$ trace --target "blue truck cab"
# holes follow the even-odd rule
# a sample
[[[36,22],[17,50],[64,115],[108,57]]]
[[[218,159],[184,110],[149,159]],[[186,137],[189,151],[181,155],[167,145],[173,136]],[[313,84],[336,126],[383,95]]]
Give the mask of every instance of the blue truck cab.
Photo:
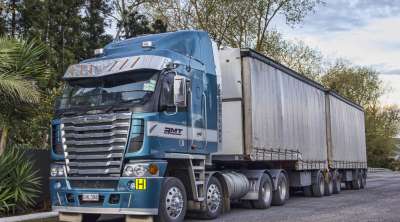
[[[187,206],[187,199],[199,202],[204,201],[203,187],[206,179],[204,173],[206,162],[210,154],[217,151],[220,135],[218,116],[220,112],[218,104],[219,95],[217,67],[213,54],[217,48],[204,31],[179,31],[178,32],[150,35],[112,42],[97,52],[96,57],[70,66],[64,75],[65,87],[62,96],[57,100],[55,117],[52,122],[52,161],[50,181],[52,208],[62,215],[79,215],[82,220],[93,220],[99,214],[123,214],[138,218],[152,216],[159,221],[179,221],[183,219]]]

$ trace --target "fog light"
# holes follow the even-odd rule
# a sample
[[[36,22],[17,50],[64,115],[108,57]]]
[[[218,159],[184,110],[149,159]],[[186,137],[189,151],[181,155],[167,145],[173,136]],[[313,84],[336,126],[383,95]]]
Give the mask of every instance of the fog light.
[[[115,204],[119,203],[120,197],[120,195],[118,194],[111,194],[109,198],[109,203],[111,204]]]
[[[133,190],[135,189],[135,183],[133,181],[129,181],[127,184],[128,189]]]

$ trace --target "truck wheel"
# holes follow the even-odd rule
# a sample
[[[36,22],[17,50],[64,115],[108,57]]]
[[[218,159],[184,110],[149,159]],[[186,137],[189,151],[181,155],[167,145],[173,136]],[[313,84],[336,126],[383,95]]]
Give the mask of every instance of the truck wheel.
[[[361,175],[359,171],[356,171],[355,178],[354,180],[353,178],[352,184],[352,188],[356,190],[359,190],[361,187]]]
[[[83,214],[82,217],[82,221],[85,222],[93,222],[97,221],[97,219],[102,215],[98,214]]]
[[[271,179],[269,175],[267,174],[263,174],[261,177],[259,190],[258,195],[258,199],[252,201],[253,207],[257,209],[265,209],[269,208],[272,202],[272,195],[273,187]]]
[[[333,180],[332,175],[333,174],[330,173],[326,174],[328,178],[325,178],[324,181],[325,184],[324,185],[325,188],[324,193],[327,197],[328,196],[332,195],[333,191]]]
[[[364,189],[366,186],[366,178],[367,176],[364,170],[361,174],[361,189]]]
[[[334,175],[333,178],[333,193],[336,194],[340,193],[341,191],[341,178],[340,174],[336,171],[332,174]]]
[[[154,217],[155,221],[160,222],[176,222],[183,221],[186,213],[187,205],[187,200],[186,191],[184,186],[180,180],[174,177],[168,177],[163,181],[160,197],[159,210],[159,214]]]
[[[283,173],[280,173],[279,175],[277,184],[277,188],[273,193],[272,205],[274,205],[279,206],[284,204],[287,199],[289,199],[289,190],[288,181],[286,177]]]
[[[325,185],[324,178],[321,172],[319,171],[317,174],[317,175],[313,184],[312,185],[313,196],[316,197],[322,197],[324,194],[325,189]]]
[[[208,181],[206,193],[206,206],[207,204],[205,215],[205,219],[212,219],[216,218],[221,214],[223,207],[223,192],[222,187],[219,181],[216,177],[211,177],[209,181]]]

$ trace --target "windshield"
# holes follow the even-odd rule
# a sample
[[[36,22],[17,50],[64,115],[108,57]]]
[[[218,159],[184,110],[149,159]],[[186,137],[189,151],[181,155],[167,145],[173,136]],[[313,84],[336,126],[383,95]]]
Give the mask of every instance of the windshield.
[[[129,72],[122,74],[118,74],[97,78],[88,78],[72,80],[68,81],[64,90],[63,94],[59,99],[57,103],[57,109],[60,110],[75,108],[87,108],[101,106],[124,104],[134,104],[145,103],[155,90],[157,80],[158,76],[158,72],[154,71],[145,71],[139,72]]]

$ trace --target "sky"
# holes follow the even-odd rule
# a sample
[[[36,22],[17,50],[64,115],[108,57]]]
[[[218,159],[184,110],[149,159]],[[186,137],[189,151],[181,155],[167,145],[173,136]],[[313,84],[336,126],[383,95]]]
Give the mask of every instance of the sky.
[[[302,40],[308,45],[319,50],[329,59],[339,58],[344,58],[355,64],[372,67],[381,73],[380,77],[388,91],[381,97],[382,104],[396,104],[400,106],[400,6],[400,0],[324,0],[325,4],[320,4],[316,9],[314,13],[307,16],[301,24],[291,27],[285,24],[284,19],[278,17],[276,21],[273,25],[277,30],[283,34],[284,38],[291,40]]]

